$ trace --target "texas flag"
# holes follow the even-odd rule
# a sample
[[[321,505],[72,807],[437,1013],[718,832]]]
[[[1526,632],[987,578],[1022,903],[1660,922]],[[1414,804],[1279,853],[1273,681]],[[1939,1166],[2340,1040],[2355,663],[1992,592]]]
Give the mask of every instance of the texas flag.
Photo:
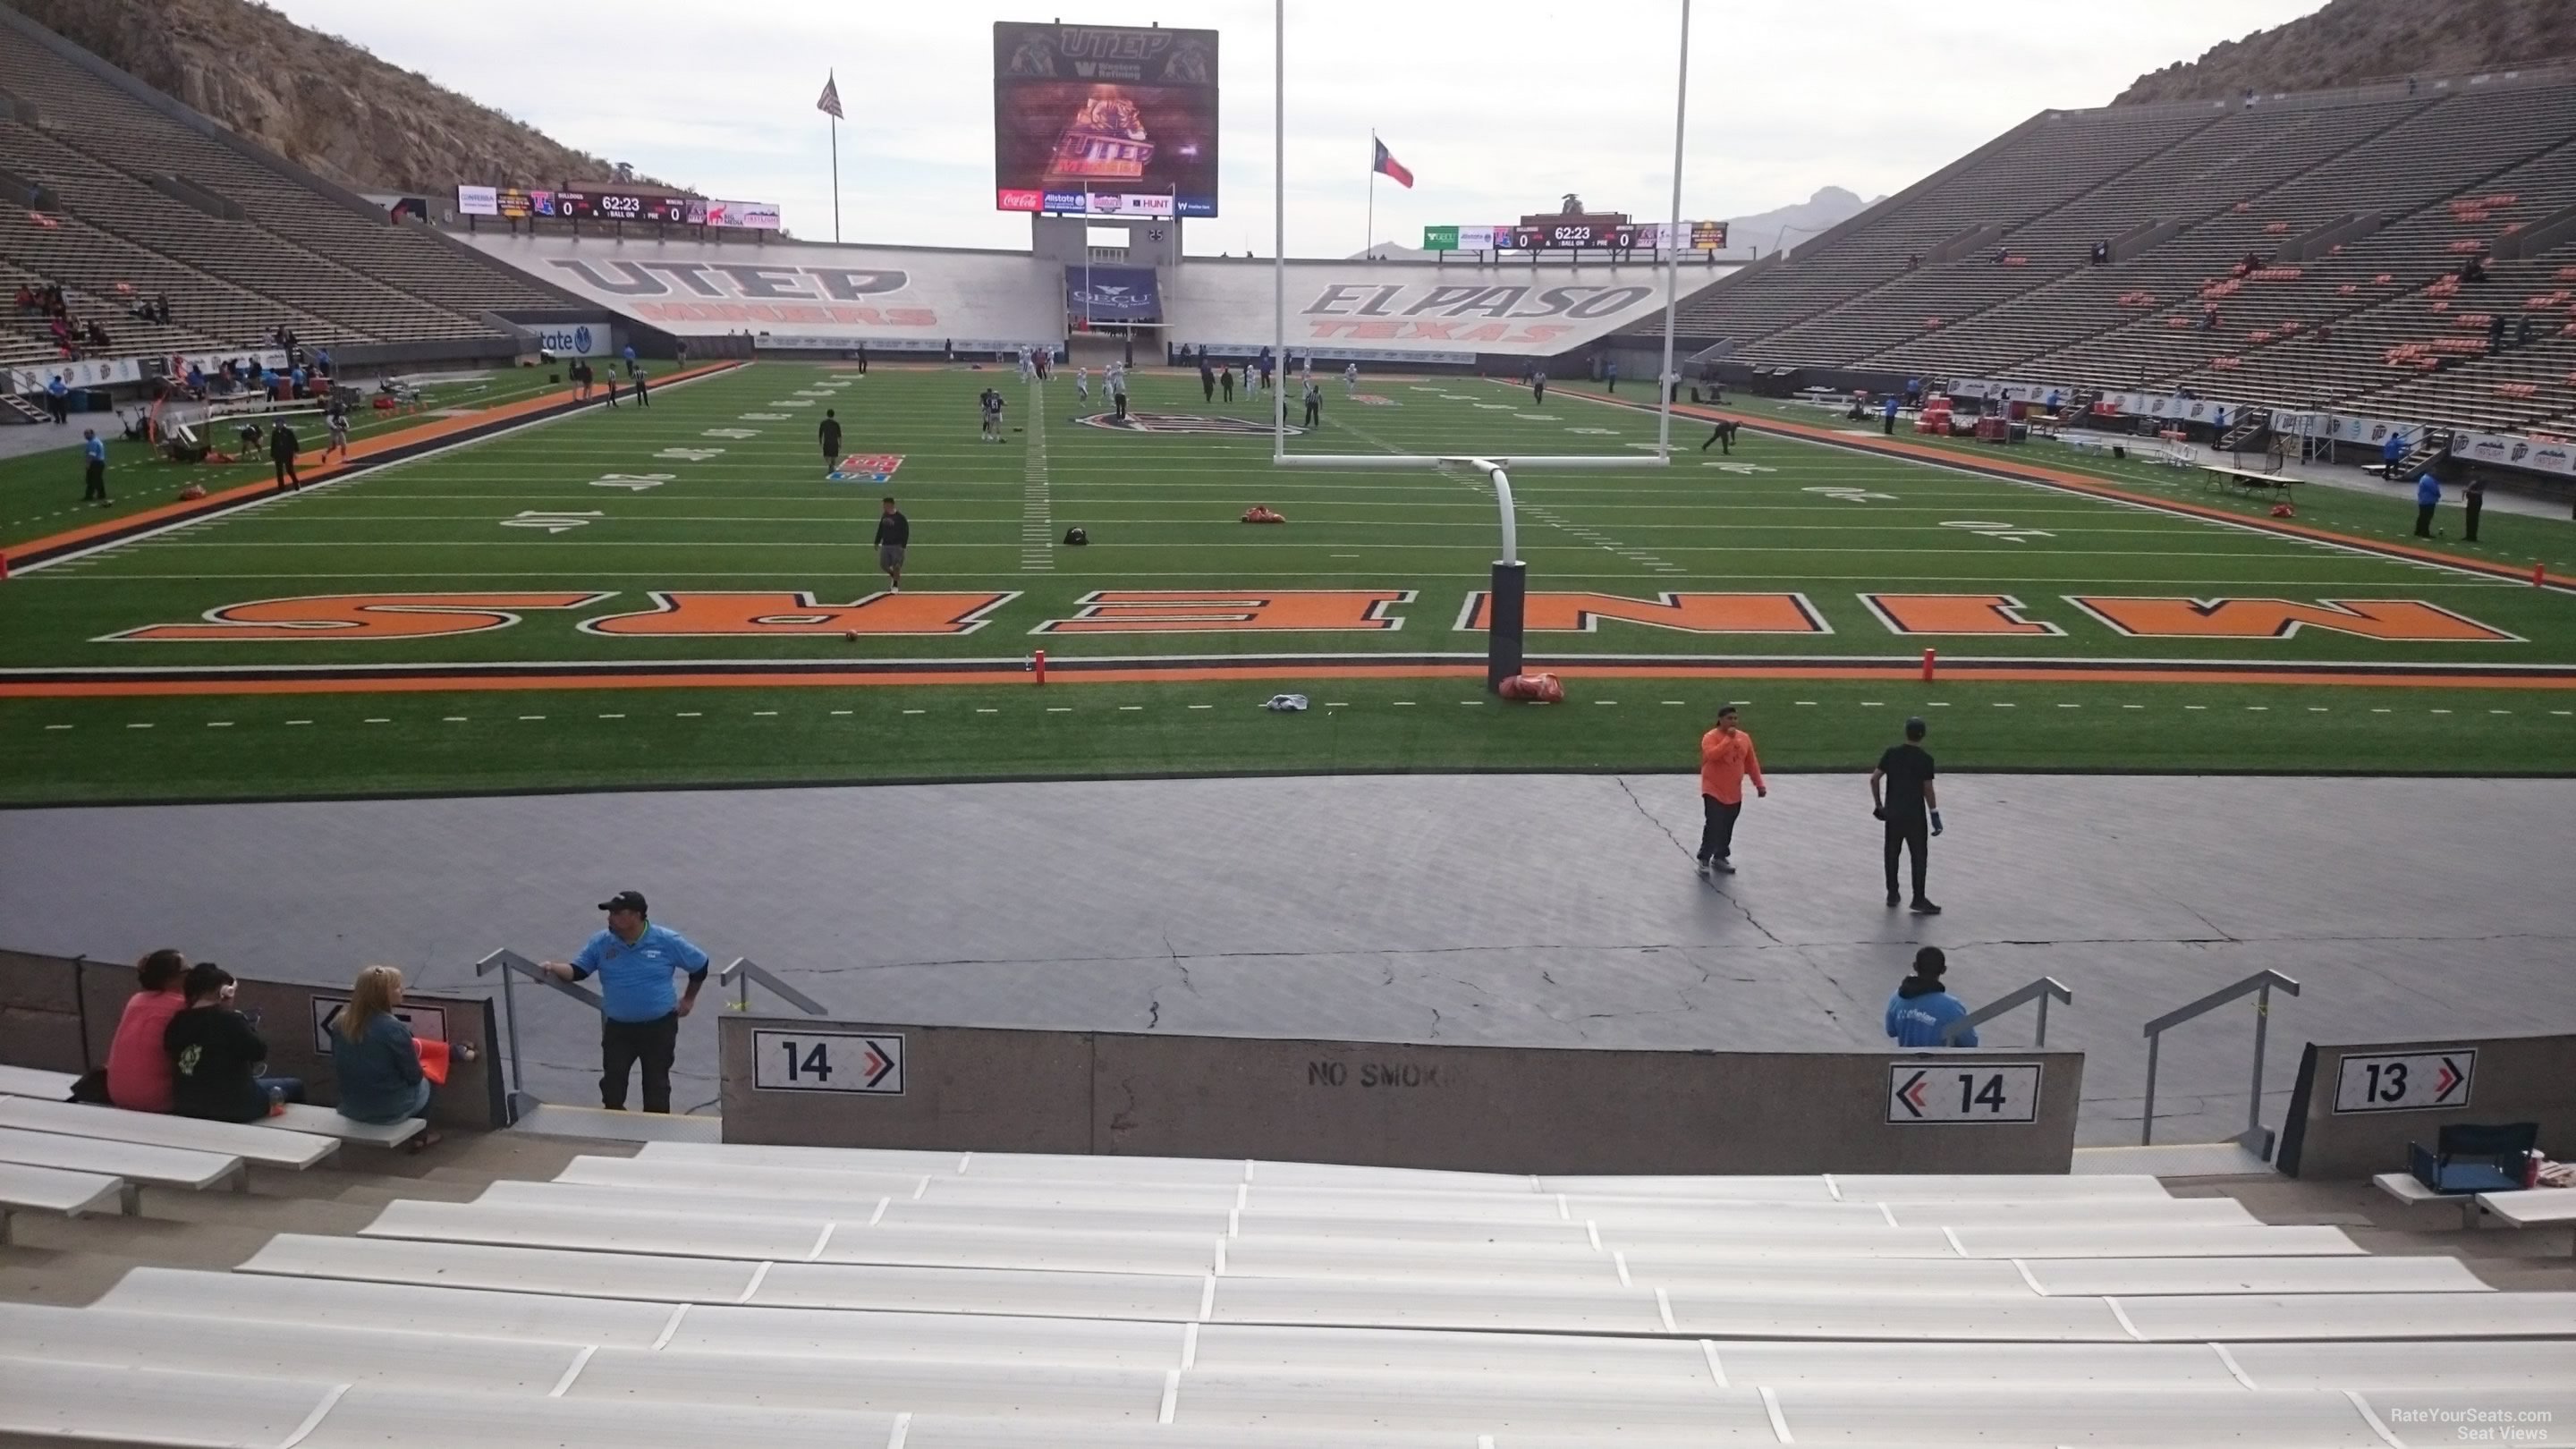
[[[1407,189],[1413,186],[1413,173],[1394,158],[1386,146],[1373,136],[1374,152],[1372,166],[1372,172],[1386,176]]]
[[[845,118],[843,107],[837,91],[836,79],[827,73],[827,82],[817,102],[817,109],[828,114],[837,119]]]

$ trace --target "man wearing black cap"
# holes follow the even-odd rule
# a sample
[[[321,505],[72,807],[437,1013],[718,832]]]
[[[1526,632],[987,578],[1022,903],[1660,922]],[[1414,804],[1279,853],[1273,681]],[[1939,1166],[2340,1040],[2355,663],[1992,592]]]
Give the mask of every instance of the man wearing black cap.
[[[601,984],[603,1074],[601,1084],[603,1104],[610,1110],[625,1110],[629,1073],[641,1061],[644,1111],[667,1114],[670,1110],[670,1082],[680,1018],[689,1014],[704,984],[709,962],[702,950],[677,933],[649,922],[645,897],[639,892],[625,889],[597,907],[607,913],[607,927],[592,938],[571,963],[548,961],[540,968],[563,981],[576,982],[597,974]],[[675,992],[671,978],[674,971],[687,973],[686,993]]]
[[[1874,817],[1885,824],[1884,861],[1888,906],[1899,905],[1898,863],[1903,851],[1911,849],[1912,912],[1925,915],[1938,914],[1941,909],[1926,896],[1928,836],[1942,834],[1941,814],[1937,806],[1934,759],[1920,746],[1928,727],[1920,716],[1905,721],[1905,743],[1887,749],[1870,775]]]

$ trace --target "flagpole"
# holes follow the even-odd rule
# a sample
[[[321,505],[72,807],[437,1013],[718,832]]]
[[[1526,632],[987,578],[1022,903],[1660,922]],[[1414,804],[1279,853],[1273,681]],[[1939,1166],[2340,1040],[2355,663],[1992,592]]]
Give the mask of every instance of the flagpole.
[[[1376,135],[1372,130],[1372,157],[1369,174],[1368,188],[1367,219],[1365,225],[1363,259],[1369,259],[1374,243],[1374,225],[1373,221],[1374,199],[1374,183],[1378,173],[1375,158],[1375,148],[1379,144]]]
[[[838,116],[830,118],[832,179],[832,189],[835,218],[835,243],[839,244],[842,240],[838,166],[837,157],[837,134]]]

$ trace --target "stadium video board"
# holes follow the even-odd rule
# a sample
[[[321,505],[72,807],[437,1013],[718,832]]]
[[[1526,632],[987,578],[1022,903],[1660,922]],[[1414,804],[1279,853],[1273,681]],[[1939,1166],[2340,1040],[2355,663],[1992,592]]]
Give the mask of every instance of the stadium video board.
[[[1216,31],[1001,22],[994,25],[996,209],[1031,213],[1204,217],[1217,216],[1218,36]]]

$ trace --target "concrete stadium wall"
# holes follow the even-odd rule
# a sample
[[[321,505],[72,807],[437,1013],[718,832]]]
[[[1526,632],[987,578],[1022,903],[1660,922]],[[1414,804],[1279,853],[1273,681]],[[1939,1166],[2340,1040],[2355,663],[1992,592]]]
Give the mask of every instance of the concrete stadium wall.
[[[2286,1175],[2311,1179],[2356,1179],[2407,1168],[2407,1144],[2418,1141],[2430,1149],[2443,1125],[2537,1122],[2541,1150],[2563,1158],[2576,1140],[2576,1034],[2309,1045],[2304,1052],[2283,1136],[2275,1155],[2276,1167]],[[2350,1056],[2439,1055],[2476,1052],[2463,1103],[2417,1110],[2336,1111],[2341,1059]]]
[[[74,1073],[104,1065],[123,1006],[136,989],[132,962],[59,957],[0,950],[0,1063]],[[476,1061],[452,1060],[450,1080],[433,1097],[433,1119],[438,1125],[488,1130],[507,1125],[494,1008],[485,998],[406,995],[405,1011],[420,1034],[474,1047]],[[259,1014],[261,1035],[270,1048],[269,1073],[303,1078],[311,1101],[330,1106],[338,1100],[329,1051],[315,1040],[316,1014],[346,1000],[346,989],[264,981],[244,976],[238,982],[237,1007]]]
[[[724,1139],[738,1143],[1298,1160],[1516,1173],[2064,1172],[2070,1164],[2084,1058],[2075,1052],[1745,1053],[1583,1050],[1039,1031],[728,1017],[720,1025]],[[1976,1067],[2031,1063],[2040,1073],[2034,1120],[2026,1124],[1889,1124],[1891,1068],[1897,1064]],[[784,1043],[836,1039],[832,1057],[846,1086],[862,1038],[901,1038],[901,1094],[776,1086]],[[765,1076],[754,1057],[755,1032],[771,1059]]]

